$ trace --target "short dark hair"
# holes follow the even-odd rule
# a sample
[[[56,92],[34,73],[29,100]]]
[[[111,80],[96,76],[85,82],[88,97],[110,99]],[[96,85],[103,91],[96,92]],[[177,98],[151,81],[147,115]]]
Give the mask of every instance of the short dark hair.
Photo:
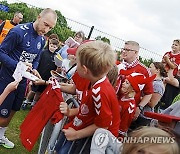
[[[51,44],[59,46],[59,40],[55,39],[57,38],[53,38],[49,40],[49,44]]]

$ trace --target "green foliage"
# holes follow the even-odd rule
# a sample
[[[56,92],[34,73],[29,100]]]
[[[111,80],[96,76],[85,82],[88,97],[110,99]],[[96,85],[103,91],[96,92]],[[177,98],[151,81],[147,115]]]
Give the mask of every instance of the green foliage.
[[[140,55],[139,58],[140,62],[144,64],[145,66],[149,67],[149,65],[153,62],[154,62],[152,58],[150,59],[143,59]]]
[[[23,16],[24,16],[23,19],[22,23],[32,22],[35,21],[38,15],[42,10],[41,8],[34,7],[30,7],[25,3],[14,3],[8,4],[7,1],[2,1],[1,4],[3,4],[9,7],[9,12],[0,11],[0,19],[4,20],[8,19],[12,19],[15,12],[18,11],[22,12]],[[68,27],[67,22],[65,18],[61,13],[61,12],[56,10],[56,11],[58,18],[56,26],[47,34],[48,36],[53,33],[56,33],[61,41],[65,41],[69,36],[73,36],[74,32]]]
[[[120,57],[121,53],[121,51],[115,50],[115,51],[117,54],[117,60],[120,61],[121,61]]]
[[[110,40],[108,38],[100,36],[98,36],[94,39],[99,40],[101,40],[109,44],[110,44]]]

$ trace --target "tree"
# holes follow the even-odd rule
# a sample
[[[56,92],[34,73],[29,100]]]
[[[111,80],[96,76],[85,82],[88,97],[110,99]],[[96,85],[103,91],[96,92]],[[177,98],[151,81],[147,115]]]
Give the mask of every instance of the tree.
[[[145,66],[149,67],[149,66],[153,61],[152,57],[151,59],[143,59],[140,55],[139,58],[140,62],[144,64]]]
[[[15,12],[18,11],[22,12],[24,17],[23,18],[23,23],[31,22],[35,21],[38,15],[42,10],[41,8],[33,7],[28,7],[26,3],[14,3],[8,4],[7,1],[2,1],[1,4],[3,4],[9,7],[9,12],[0,11],[0,19],[4,20],[8,19],[12,19]],[[57,15],[58,17],[56,26],[47,34],[48,36],[53,33],[56,33],[59,37],[61,41],[65,41],[69,36],[73,36],[74,32],[74,31],[70,30],[72,29],[68,27],[67,22],[65,18],[61,13],[61,12],[56,10]]]
[[[105,37],[98,36],[94,39],[99,40],[101,40],[109,44],[110,44],[110,40],[109,39]]]

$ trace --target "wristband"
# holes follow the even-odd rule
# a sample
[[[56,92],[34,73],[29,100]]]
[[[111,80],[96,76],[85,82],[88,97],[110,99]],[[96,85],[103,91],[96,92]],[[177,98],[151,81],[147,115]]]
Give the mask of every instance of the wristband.
[[[140,105],[138,105],[138,106],[142,113],[144,107]]]

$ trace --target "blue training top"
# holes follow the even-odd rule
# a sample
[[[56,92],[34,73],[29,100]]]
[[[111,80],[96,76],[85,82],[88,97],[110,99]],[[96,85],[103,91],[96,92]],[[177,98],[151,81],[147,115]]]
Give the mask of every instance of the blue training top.
[[[19,61],[28,62],[33,64],[33,68],[35,69],[37,68],[40,54],[45,44],[45,40],[43,36],[39,36],[33,27],[33,23],[27,23],[25,24],[20,24],[11,29],[0,46],[0,60],[2,63],[2,67],[0,73],[0,77],[8,81],[10,81],[14,80],[12,76],[17,64]]]

